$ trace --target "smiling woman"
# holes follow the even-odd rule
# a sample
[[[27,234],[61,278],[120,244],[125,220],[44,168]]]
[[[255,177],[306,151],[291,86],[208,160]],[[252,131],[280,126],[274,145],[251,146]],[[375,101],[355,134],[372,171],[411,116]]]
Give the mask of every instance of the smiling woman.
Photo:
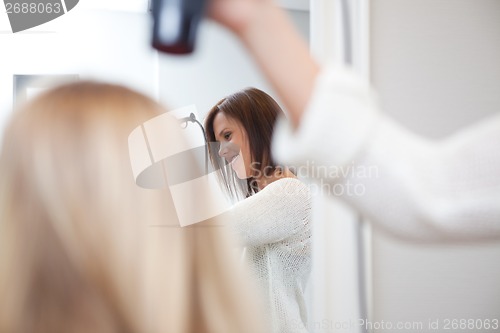
[[[304,291],[310,274],[311,264],[310,194],[308,189],[290,170],[275,163],[271,153],[271,140],[276,119],[283,112],[278,104],[266,92],[253,88],[248,88],[222,99],[210,111],[205,122],[207,137],[211,159],[218,172],[221,183],[233,200],[243,199],[235,204],[227,214],[235,231],[246,248],[246,256],[253,270],[267,304],[267,312],[274,332],[307,332],[307,311],[305,306]]]
[[[274,161],[271,154],[271,142],[274,125],[279,115],[283,114],[281,108],[273,98],[261,90],[254,88],[248,88],[221,99],[211,110],[205,119],[205,126],[207,133],[207,141],[212,143],[209,148],[212,161],[217,169],[223,169],[225,163],[229,163],[237,177],[244,182],[239,188],[232,172],[225,173],[222,179],[224,184],[230,195],[236,198],[241,197],[245,198],[257,192],[271,182],[282,177],[295,177],[288,169],[279,167]]]

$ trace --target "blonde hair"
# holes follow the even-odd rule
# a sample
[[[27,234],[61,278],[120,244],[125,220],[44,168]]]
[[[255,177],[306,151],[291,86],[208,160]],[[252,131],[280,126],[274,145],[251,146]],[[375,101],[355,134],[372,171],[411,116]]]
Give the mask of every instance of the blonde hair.
[[[14,113],[5,133],[0,158],[0,305],[0,332],[80,333],[175,332],[255,333],[264,331],[256,311],[257,301],[250,294],[252,290],[243,271],[237,268],[235,259],[231,254],[231,240],[220,227],[180,228],[169,191],[140,189],[134,182],[128,154],[127,137],[135,127],[165,111],[156,103],[142,95],[120,86],[90,82],[80,82],[58,87],[40,96]],[[172,143],[182,139],[179,133],[172,133]]]

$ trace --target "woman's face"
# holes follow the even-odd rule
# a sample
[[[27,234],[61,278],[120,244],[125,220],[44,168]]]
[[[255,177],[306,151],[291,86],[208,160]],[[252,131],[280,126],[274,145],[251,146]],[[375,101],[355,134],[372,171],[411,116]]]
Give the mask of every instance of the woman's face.
[[[239,179],[245,179],[251,177],[251,158],[248,139],[246,132],[238,121],[225,115],[225,113],[221,111],[215,117],[213,123],[213,128],[216,140],[220,143],[219,155],[229,163]]]

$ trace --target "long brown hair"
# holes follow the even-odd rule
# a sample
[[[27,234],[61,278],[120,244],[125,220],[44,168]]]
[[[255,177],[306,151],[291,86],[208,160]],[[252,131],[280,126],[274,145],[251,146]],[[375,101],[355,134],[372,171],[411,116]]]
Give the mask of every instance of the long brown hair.
[[[258,175],[269,176],[279,167],[273,159],[271,151],[271,144],[274,127],[277,119],[283,112],[278,103],[269,95],[263,91],[256,88],[246,88],[221,99],[209,112],[205,120],[205,126],[209,152],[212,163],[218,174],[225,191],[234,199],[245,198],[259,191],[254,178]],[[246,133],[248,139],[251,157],[252,174],[250,178],[242,181],[237,179],[234,174],[218,155],[218,146],[214,130],[214,119],[219,112],[223,112],[228,117],[238,122]]]

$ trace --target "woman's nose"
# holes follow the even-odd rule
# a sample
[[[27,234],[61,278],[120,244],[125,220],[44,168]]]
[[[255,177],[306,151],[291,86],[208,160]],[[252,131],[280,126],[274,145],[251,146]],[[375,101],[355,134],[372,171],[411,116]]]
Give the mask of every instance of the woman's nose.
[[[218,153],[220,157],[224,157],[227,153],[228,151],[227,147],[227,143],[225,142],[221,142],[220,145]]]

